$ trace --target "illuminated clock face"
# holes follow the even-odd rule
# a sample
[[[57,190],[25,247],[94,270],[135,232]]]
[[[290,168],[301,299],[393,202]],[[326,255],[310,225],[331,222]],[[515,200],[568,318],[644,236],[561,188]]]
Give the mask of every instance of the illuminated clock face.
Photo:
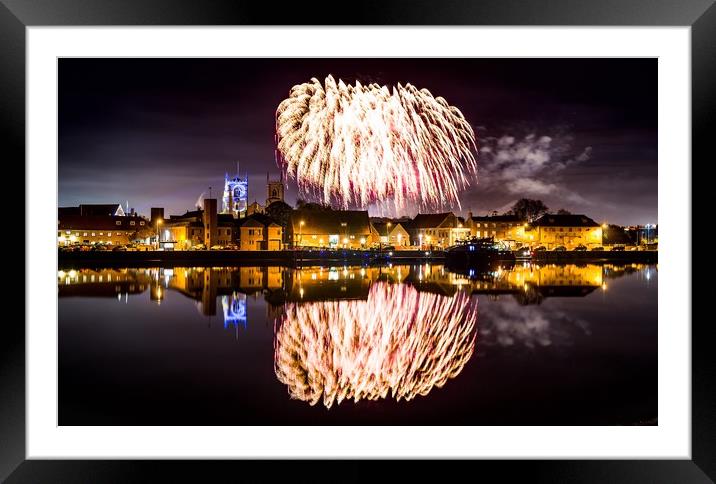
[[[246,184],[242,183],[241,183],[234,185],[234,189],[233,194],[235,200],[244,199],[246,199],[247,195],[247,188]]]

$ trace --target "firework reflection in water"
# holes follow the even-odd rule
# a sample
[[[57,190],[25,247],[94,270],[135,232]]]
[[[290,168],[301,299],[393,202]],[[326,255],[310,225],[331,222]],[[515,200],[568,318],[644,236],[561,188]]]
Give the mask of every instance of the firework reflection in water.
[[[389,396],[398,399],[412,400],[417,395],[427,395],[433,387],[440,387],[460,373],[474,351],[477,317],[476,300],[461,290],[451,297],[418,291],[411,285],[377,282],[371,286],[367,300],[346,300],[287,304],[284,315],[276,323],[274,365],[278,380],[287,385],[290,396],[314,405],[322,400],[327,409],[347,398],[357,402],[362,399],[375,400]]]

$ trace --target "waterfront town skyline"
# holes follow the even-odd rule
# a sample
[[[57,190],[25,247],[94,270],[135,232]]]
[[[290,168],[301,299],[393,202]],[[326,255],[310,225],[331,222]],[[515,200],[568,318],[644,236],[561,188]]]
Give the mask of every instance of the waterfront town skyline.
[[[264,203],[266,172],[275,180],[281,172],[275,161],[275,109],[294,84],[331,73],[347,81],[377,82],[389,85],[407,81],[426,88],[459,107],[477,134],[477,183],[457,195],[462,206],[442,207],[430,212],[454,211],[457,215],[503,213],[519,198],[542,199],[551,210],[566,209],[574,213],[585,213],[597,221],[626,225],[657,224],[656,90],[656,61],[645,59],[453,59],[173,59],[61,59],[59,79],[59,206],[74,206],[84,203],[120,203],[147,215],[153,205],[165,207],[167,213],[180,214],[193,209],[202,195],[220,199],[224,174],[235,175],[237,160],[241,176],[248,175],[248,202]],[[286,180],[285,200],[293,207],[300,196],[294,180]],[[429,211],[409,206],[405,213],[386,213],[392,216],[411,216]],[[372,207],[367,207],[372,216],[382,215]]]

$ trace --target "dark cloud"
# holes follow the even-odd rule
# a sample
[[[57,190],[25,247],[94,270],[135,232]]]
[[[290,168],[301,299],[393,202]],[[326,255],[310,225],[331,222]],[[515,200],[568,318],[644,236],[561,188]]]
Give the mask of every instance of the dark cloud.
[[[293,85],[330,74],[347,82],[410,83],[440,95],[459,108],[478,131],[480,149],[478,183],[461,195],[462,209],[483,212],[504,208],[522,195],[541,198],[551,207],[585,212],[597,219],[625,223],[656,222],[657,212],[657,68],[655,59],[60,59],[59,64],[59,204],[125,201],[145,214],[150,206],[164,206],[170,214],[192,208],[200,194],[211,186],[218,192],[225,172],[234,172],[237,160],[250,179],[250,200],[264,201],[266,171],[278,175],[274,157],[274,112]],[[295,185],[288,185],[288,202],[296,201]]]

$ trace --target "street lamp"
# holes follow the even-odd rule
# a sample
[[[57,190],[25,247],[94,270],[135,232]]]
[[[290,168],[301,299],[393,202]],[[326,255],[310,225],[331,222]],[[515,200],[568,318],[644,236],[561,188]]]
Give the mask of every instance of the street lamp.
[[[305,223],[302,219],[299,223],[299,242],[302,243],[302,227],[303,227]]]
[[[390,223],[392,222],[387,222],[386,225],[386,245],[389,245],[389,231],[392,224]],[[379,251],[382,252],[382,243],[379,239]]]
[[[157,219],[156,223],[157,231],[157,251],[160,247],[160,232],[159,227],[162,223],[163,222],[162,219]]]

